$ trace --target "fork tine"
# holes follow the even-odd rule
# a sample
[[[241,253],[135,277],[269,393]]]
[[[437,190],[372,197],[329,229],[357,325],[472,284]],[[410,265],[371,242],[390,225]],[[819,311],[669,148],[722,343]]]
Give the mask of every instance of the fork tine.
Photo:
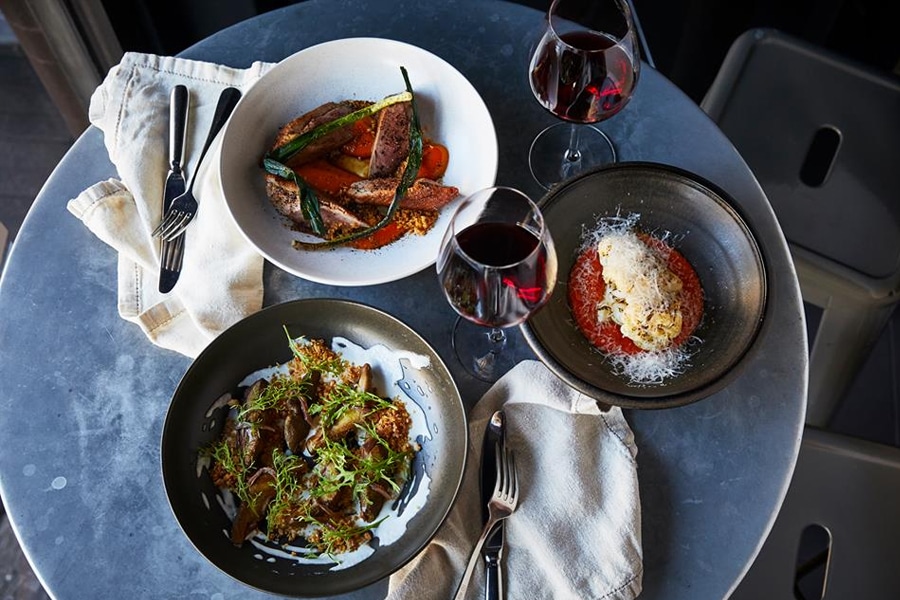
[[[191,214],[181,211],[177,211],[169,223],[163,230],[159,236],[168,241],[172,241],[183,229],[192,218]]]
[[[511,452],[508,448],[504,447],[503,458],[504,456],[503,472],[504,486],[503,493],[505,499],[509,499],[512,479],[510,470]]]
[[[162,231],[165,227],[168,219],[170,215],[167,213],[160,222],[157,226],[151,233],[151,237],[157,237]]]
[[[509,468],[511,475],[511,481],[509,498],[513,510],[516,506],[518,501],[518,479],[514,454],[510,449],[509,454]]]
[[[505,496],[508,484],[508,449],[504,446],[498,448],[497,455],[499,458],[500,462],[498,466],[498,471],[497,480],[500,488],[498,491],[499,495]]]
[[[164,237],[163,232],[172,225],[180,211],[179,211],[173,207],[165,214],[157,227],[151,232],[151,236]]]
[[[168,233],[174,229],[180,221],[182,217],[182,212],[178,210],[173,210],[166,220],[166,224],[158,235],[163,239],[168,239]]]
[[[189,214],[184,214],[181,218],[163,233],[162,238],[168,241],[172,241],[184,232],[187,226],[192,220],[193,216]]]
[[[501,491],[503,483],[503,459],[502,454],[504,449],[499,442],[495,442],[495,469],[496,475],[493,496],[497,496]]]

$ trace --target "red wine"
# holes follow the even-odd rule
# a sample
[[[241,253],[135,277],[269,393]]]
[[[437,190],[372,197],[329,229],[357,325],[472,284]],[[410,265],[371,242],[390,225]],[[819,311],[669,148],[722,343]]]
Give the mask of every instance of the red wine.
[[[513,264],[526,259],[538,244],[539,240],[533,233],[521,227],[506,223],[480,223],[467,228],[458,234],[456,240],[460,248],[470,257],[482,264],[492,267],[500,267]]]
[[[505,327],[522,323],[532,311],[543,304],[548,295],[547,266],[547,249],[531,231],[515,225],[503,223],[479,223],[466,228],[456,236],[457,246],[465,256],[458,251],[449,253],[439,274],[441,284],[450,303],[458,313],[481,325]]]
[[[628,103],[636,82],[636,73],[632,58],[623,47],[607,36],[588,31],[577,31],[564,34],[558,38],[551,31],[545,35],[536,53],[530,75],[532,90],[543,106],[552,113],[565,120],[583,123],[595,123],[608,118],[620,111]]]

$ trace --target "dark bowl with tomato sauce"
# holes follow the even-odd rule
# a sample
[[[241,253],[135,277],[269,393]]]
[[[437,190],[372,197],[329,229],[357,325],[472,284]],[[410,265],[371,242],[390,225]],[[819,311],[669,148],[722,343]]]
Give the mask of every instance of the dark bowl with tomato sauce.
[[[556,246],[559,262],[559,281],[550,302],[522,326],[524,336],[539,358],[570,386],[602,402],[629,408],[665,408],[689,404],[719,391],[741,372],[743,361],[752,350],[765,315],[767,291],[765,259],[750,228],[738,211],[735,202],[722,190],[694,174],[668,165],[632,162],[601,167],[557,186],[539,202]],[[644,350],[623,334],[620,325],[608,319],[597,321],[597,306],[605,290],[596,248],[597,238],[610,227],[625,227],[656,253],[681,282],[681,328],[663,351]],[[639,377],[631,365],[642,364]]]

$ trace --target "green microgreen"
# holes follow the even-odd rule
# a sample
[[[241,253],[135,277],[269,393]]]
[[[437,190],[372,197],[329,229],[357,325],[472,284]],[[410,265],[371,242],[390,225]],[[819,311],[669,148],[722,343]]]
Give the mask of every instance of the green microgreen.
[[[232,490],[242,503],[251,501],[248,485],[248,468],[244,463],[239,453],[235,453],[224,438],[208,447],[208,453],[212,460],[234,478],[235,485]]]

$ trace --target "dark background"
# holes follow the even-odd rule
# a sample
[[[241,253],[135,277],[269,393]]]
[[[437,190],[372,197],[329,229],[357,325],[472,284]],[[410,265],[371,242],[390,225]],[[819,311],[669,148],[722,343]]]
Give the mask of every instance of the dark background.
[[[871,66],[890,72],[898,68],[900,60],[900,1],[890,0],[632,0],[656,67],[698,103],[710,85],[730,45],[739,34],[750,28],[762,26],[776,28]],[[102,0],[124,50],[164,54],[175,54],[216,31],[250,17],[295,3],[283,0]],[[549,8],[550,0],[516,0],[541,11]]]

